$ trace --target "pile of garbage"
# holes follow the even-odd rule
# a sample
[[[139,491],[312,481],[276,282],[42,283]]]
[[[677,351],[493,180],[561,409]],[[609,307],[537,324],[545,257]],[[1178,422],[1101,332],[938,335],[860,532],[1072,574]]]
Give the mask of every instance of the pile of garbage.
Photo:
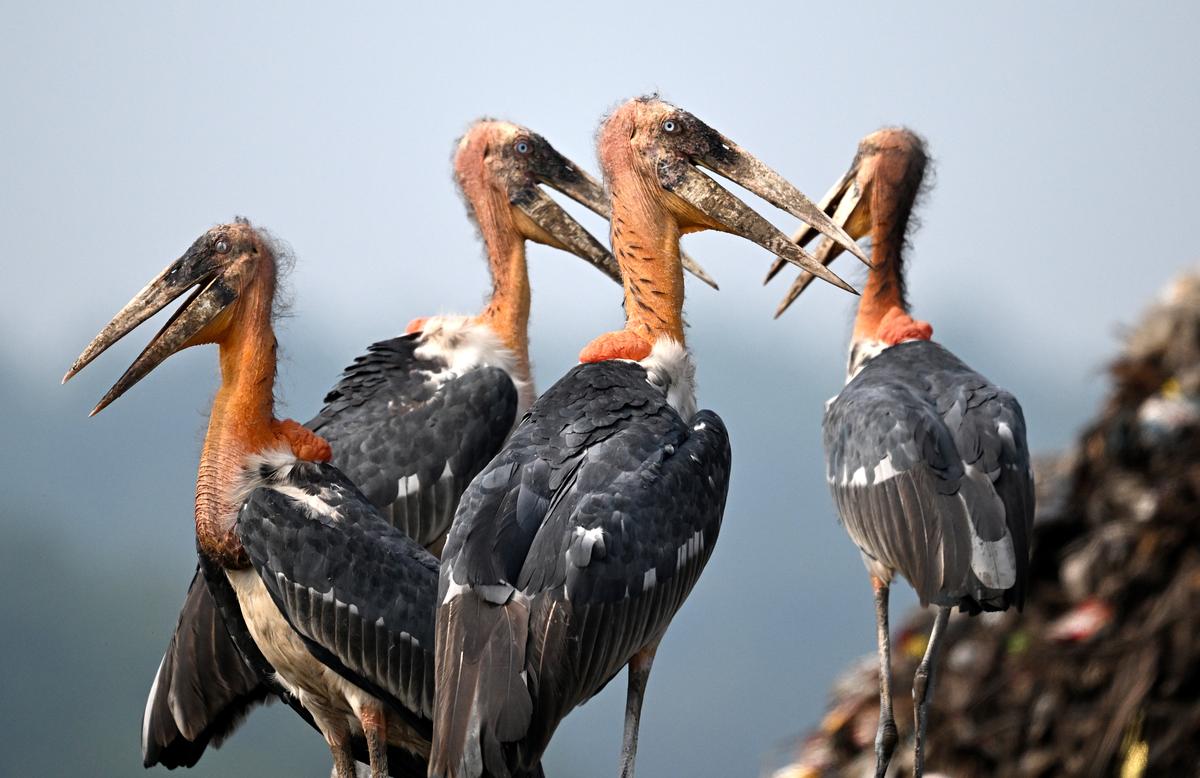
[[[1029,595],[1024,612],[952,618],[942,654],[926,749],[927,775],[971,776],[1200,776],[1200,274],[1176,280],[1127,337],[1123,352],[1110,369],[1113,387],[1103,409],[1069,454],[1036,463],[1038,496]],[[795,741],[788,766],[774,773],[774,778],[873,775],[878,703],[876,658],[872,654],[852,667],[835,683],[828,712],[816,731]],[[912,773],[911,678],[925,648],[933,614],[922,610],[909,617],[893,638],[895,713],[901,738],[889,775]]]

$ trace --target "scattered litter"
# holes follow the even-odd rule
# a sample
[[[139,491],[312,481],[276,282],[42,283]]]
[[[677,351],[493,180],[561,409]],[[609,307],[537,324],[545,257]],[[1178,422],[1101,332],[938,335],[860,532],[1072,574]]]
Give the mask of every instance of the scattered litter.
[[[1097,635],[1100,631],[1111,622],[1113,615],[1112,608],[1100,598],[1090,598],[1047,626],[1047,636],[1052,640],[1060,642],[1087,642]]]

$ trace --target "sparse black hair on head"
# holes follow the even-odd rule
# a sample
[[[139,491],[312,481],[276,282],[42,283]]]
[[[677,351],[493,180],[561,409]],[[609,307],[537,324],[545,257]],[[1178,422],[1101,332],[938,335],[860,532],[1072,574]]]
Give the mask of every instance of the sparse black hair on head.
[[[254,226],[247,217],[238,215],[234,217],[233,223],[251,228],[274,257],[276,272],[276,287],[272,307],[272,320],[276,321],[291,315],[293,304],[293,294],[289,281],[296,262],[294,251],[288,243],[264,227]]]

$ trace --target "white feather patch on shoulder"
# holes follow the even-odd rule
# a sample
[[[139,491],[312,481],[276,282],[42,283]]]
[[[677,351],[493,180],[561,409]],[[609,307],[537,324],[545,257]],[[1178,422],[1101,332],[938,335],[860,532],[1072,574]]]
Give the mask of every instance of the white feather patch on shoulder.
[[[871,339],[864,339],[852,343],[848,360],[846,384],[850,382],[862,369],[868,361],[879,355],[879,354],[889,346],[883,341]]]
[[[848,361],[846,384],[848,383],[860,372],[867,362],[876,357],[881,353],[894,345],[911,342],[923,338],[908,338],[891,345],[884,341],[873,339],[864,339],[852,343]]]
[[[337,510],[332,507],[329,501],[333,493],[331,489],[322,487],[316,495],[312,495],[303,490],[291,486],[277,485],[272,487],[275,491],[286,496],[306,510],[315,517],[325,517],[339,522],[344,518]]]
[[[236,512],[254,490],[260,486],[270,486],[287,481],[292,469],[298,460],[290,448],[277,447],[246,455],[244,462],[243,469],[238,483],[230,496],[230,501]]]
[[[337,521],[343,517],[329,505],[328,501],[337,487],[322,487],[318,495],[311,495],[287,482],[298,459],[290,449],[281,447],[266,450],[247,456],[241,481],[234,493],[234,503],[239,511],[254,489],[261,487],[269,488],[286,496],[316,516],[323,516]]]
[[[685,421],[691,419],[697,411],[695,391],[695,366],[687,349],[681,344],[670,338],[659,338],[655,343],[649,356],[639,362],[647,372],[648,382],[665,393],[669,404],[676,410]]]
[[[437,360],[446,364],[449,374],[461,375],[477,367],[486,366],[498,367],[506,372],[516,385],[519,397],[518,417],[525,412],[534,399],[534,389],[529,376],[521,373],[517,357],[491,328],[469,316],[434,316],[427,319],[421,331],[421,344],[415,352],[419,358]]]

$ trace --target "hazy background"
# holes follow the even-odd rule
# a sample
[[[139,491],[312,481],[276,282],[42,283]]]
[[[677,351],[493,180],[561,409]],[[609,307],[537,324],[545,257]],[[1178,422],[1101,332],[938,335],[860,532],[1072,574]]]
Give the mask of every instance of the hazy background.
[[[282,322],[281,413],[307,420],[342,367],[370,342],[398,333],[412,316],[477,310],[488,287],[480,250],[449,177],[452,143],[472,118],[486,114],[525,123],[593,171],[592,135],[602,114],[625,97],[656,90],[732,137],[816,198],[846,169],[860,136],[885,123],[905,123],[927,136],[937,163],[937,186],[923,206],[911,256],[911,301],[942,341],[1022,399],[1036,450],[1063,447],[1095,407],[1117,333],[1174,273],[1191,264],[1197,161],[1197,6],[1114,9],[1099,3],[982,7],[871,5],[852,14],[793,3],[450,3],[433,12],[390,5],[245,7],[243,3],[0,3],[5,30],[0,56],[0,233],[2,237],[0,517],[0,775],[139,775],[138,719],[193,567],[192,488],[207,404],[217,382],[213,350],[178,355],[95,420],[85,414],[153,334],[150,323],[64,388],[58,378],[106,320],[206,227],[242,213],[295,248],[292,317]],[[660,648],[643,719],[639,766],[644,776],[755,775],[772,749],[819,717],[828,683],[849,660],[874,649],[871,595],[857,554],[835,520],[822,476],[819,425],[823,401],[840,389],[852,300],[818,285],[780,322],[769,317],[790,279],[761,288],[767,255],[734,237],[702,235],[686,245],[722,282],[721,294],[689,281],[690,342],[698,358],[701,405],[720,411],[733,434],[734,477],[721,541],[705,575]],[[581,262],[538,246],[529,252],[535,291],[531,346],[542,389],[571,365],[582,344],[621,322],[618,291]],[[204,757],[195,775],[327,776],[330,762],[324,743],[285,708],[257,712],[232,742]],[[551,776],[610,776],[617,768],[624,679],[566,720],[546,760]],[[839,271],[860,279],[853,262],[839,261]],[[763,208],[785,230],[795,220]],[[894,608],[913,602],[906,586]]]

